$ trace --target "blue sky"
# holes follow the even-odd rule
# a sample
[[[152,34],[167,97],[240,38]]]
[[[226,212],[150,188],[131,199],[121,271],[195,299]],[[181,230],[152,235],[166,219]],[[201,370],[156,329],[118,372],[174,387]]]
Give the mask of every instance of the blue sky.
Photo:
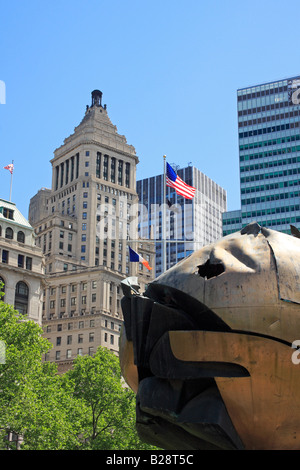
[[[42,187],[51,187],[51,160],[54,151],[81,121],[93,89],[100,89],[110,117],[121,135],[125,135],[128,143],[134,146],[140,161],[137,172],[138,179],[163,172],[163,155],[167,154],[167,161],[183,167],[190,162],[227,190],[228,210],[240,209],[237,127],[236,92],[240,88],[300,74],[299,30],[300,1],[291,0],[287,3],[276,0],[245,1],[227,0],[150,0],[11,0],[1,4],[0,23],[0,78],[6,85],[6,103],[0,105],[0,197],[9,199],[10,173],[2,167],[14,160],[15,170],[13,177],[12,200],[27,218],[30,198]]]

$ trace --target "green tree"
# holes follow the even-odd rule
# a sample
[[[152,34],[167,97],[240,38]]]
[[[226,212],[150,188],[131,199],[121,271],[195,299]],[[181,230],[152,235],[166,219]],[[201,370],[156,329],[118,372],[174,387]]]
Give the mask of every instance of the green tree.
[[[86,418],[80,435],[84,441],[83,448],[100,450],[109,449],[152,449],[154,448],[140,441],[135,430],[135,394],[125,386],[122,377],[118,358],[106,348],[99,347],[94,356],[80,356],[76,358],[73,368],[65,374],[65,379],[68,385],[72,384],[74,394],[82,404],[86,411]]]
[[[5,344],[5,362],[0,364],[0,450],[8,445],[4,438],[10,430],[23,437],[22,449],[37,450],[118,449],[151,449],[154,448],[140,441],[135,429],[135,394],[125,386],[122,377],[118,358],[106,348],[99,348],[94,356],[77,356],[73,368],[59,376],[55,363],[43,362],[42,357],[52,346],[43,336],[42,328],[0,300],[0,341]]]
[[[40,449],[48,450],[75,447],[78,442],[77,422],[81,422],[81,409],[77,407],[78,403],[62,386],[62,379],[57,373],[56,365],[42,362],[42,357],[51,347],[50,343],[42,337],[42,329],[34,322],[29,320],[4,302],[0,301],[0,340],[5,344],[5,359],[4,364],[0,364],[0,443],[2,440],[2,448],[7,445],[5,437],[10,430],[23,437],[23,448],[35,450]]]

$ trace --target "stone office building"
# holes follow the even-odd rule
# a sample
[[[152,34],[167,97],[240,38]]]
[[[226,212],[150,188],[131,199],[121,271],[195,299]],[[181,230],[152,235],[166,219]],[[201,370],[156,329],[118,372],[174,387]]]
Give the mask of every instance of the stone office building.
[[[38,246],[43,250],[46,270],[43,309],[43,323],[46,337],[54,344],[47,359],[59,362],[60,370],[68,368],[77,354],[93,354],[99,345],[105,346],[117,353],[119,333],[123,321],[120,303],[122,295],[120,281],[129,276],[137,276],[142,290],[153,278],[153,271],[148,271],[142,264],[129,262],[128,245],[149,261],[150,267],[154,262],[155,251],[153,244],[147,240],[140,241],[136,238],[137,226],[135,211],[138,201],[136,190],[136,167],[138,160],[134,147],[127,144],[126,138],[118,133],[108,116],[106,105],[102,106],[102,93],[96,89],[92,94],[92,106],[87,106],[84,118],[74,131],[55,152],[52,161],[52,188],[40,190],[30,201],[29,220],[35,229]]]
[[[42,293],[44,270],[43,256],[40,248],[35,245],[35,237],[34,230],[26,219],[12,202],[0,198],[0,280],[4,285],[3,289],[4,293],[3,301],[11,305],[21,313],[28,316],[28,319],[33,320],[42,326]]]

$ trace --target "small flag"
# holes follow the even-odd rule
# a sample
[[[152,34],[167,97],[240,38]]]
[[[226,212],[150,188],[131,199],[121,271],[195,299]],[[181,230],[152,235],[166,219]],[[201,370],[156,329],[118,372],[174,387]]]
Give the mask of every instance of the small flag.
[[[177,205],[172,204],[172,203],[168,198],[167,200],[168,208],[174,212],[177,213],[181,213],[181,211],[178,207]]]
[[[181,195],[187,199],[191,199],[193,198],[195,194],[196,188],[193,187],[186,184],[175,172],[171,166],[167,163],[166,180],[166,185],[170,187],[174,188],[177,194]]]
[[[150,269],[151,271],[152,267],[150,267],[148,262],[141,256],[137,253],[129,246],[130,261],[133,262],[139,262],[143,264],[149,271]]]
[[[9,170],[11,174],[13,173],[14,165],[12,164],[9,164],[3,168]]]

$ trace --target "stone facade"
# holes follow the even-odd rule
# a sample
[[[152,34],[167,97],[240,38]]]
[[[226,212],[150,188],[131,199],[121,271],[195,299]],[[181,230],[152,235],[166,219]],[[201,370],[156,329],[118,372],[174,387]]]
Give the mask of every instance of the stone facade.
[[[118,134],[117,130],[108,117],[106,105],[102,106],[102,93],[96,90],[92,94],[92,105],[87,107],[84,118],[74,131],[55,152],[52,161],[52,189],[42,189],[30,200],[29,221],[34,225],[38,245],[42,250],[45,257],[45,269],[46,275],[43,305],[43,321],[46,336],[54,345],[47,359],[58,361],[62,370],[69,366],[76,354],[92,354],[99,345],[108,347],[117,353],[119,332],[123,321],[120,302],[122,296],[120,284],[121,280],[129,276],[138,276],[141,289],[153,279],[153,273],[140,264],[129,262],[128,245],[149,261],[150,265],[154,264],[155,248],[148,240],[137,240],[137,215],[138,197],[136,191],[136,166],[138,162],[134,147],[128,144],[124,136]]]
[[[35,236],[33,228],[19,211],[14,203],[0,199],[0,278],[3,282],[5,295],[3,299],[5,302],[13,306],[21,313],[28,315],[28,319],[36,321],[40,326],[42,323],[42,291],[44,272],[44,265],[42,252],[40,248],[35,245]]]

